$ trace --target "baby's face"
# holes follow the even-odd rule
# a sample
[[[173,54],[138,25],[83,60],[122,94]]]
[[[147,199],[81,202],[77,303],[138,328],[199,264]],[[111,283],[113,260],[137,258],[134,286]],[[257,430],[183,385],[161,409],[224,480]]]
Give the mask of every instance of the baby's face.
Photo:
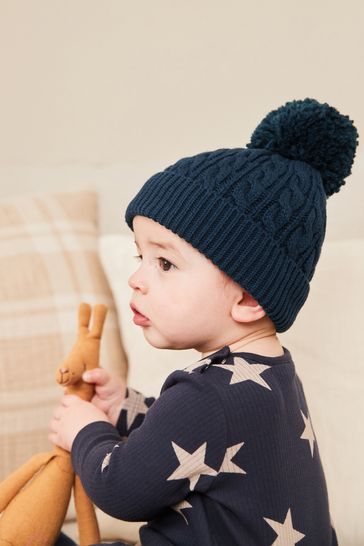
[[[235,283],[194,247],[174,233],[150,218],[142,216],[135,216],[133,223],[137,254],[141,256],[139,266],[129,279],[128,283],[133,290],[131,301],[140,313],[148,318],[149,322],[142,326],[145,338],[153,346],[159,348],[182,349],[194,348],[201,352],[209,345],[216,342],[232,321],[230,311]],[[162,248],[156,244],[163,245],[169,248]]]

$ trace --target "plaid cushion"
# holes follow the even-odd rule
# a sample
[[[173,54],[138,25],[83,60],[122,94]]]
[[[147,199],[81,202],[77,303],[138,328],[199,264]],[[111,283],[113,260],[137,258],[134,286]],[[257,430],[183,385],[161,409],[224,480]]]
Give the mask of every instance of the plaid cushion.
[[[0,481],[38,451],[50,451],[53,447],[48,439],[49,425],[53,411],[64,391],[55,381],[56,367],[68,354],[76,338],[78,305],[83,301],[93,304],[104,303],[108,305],[109,311],[105,324],[101,346],[100,365],[127,378],[127,359],[119,334],[117,316],[112,295],[98,256],[97,219],[97,194],[89,191],[72,193],[44,194],[0,199],[0,448]]]

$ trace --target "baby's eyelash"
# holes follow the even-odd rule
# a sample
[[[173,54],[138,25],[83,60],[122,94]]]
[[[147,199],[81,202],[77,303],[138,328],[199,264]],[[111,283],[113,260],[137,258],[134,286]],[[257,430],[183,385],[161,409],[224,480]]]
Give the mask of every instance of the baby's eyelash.
[[[162,257],[159,257],[156,259],[161,260],[162,260],[172,266],[172,268],[176,269],[176,266],[168,260]],[[135,255],[134,258],[138,259],[142,259],[142,255]],[[169,272],[167,270],[163,270],[165,272]]]

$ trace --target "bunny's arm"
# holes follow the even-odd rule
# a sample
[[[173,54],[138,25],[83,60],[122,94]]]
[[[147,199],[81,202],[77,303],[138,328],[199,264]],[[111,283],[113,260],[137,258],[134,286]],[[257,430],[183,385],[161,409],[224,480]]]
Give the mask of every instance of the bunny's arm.
[[[47,452],[45,453],[40,453],[35,455],[29,460],[7,477],[0,485],[0,513],[4,510],[9,503],[18,493],[33,477],[43,465],[47,464],[48,461],[55,457],[55,452]]]

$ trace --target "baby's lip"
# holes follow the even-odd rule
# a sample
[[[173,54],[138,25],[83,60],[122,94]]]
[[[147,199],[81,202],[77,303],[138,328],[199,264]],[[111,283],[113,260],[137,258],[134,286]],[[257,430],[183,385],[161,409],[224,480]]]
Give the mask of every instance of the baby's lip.
[[[130,303],[130,307],[132,311],[137,313],[146,318],[149,318],[144,316],[136,307],[133,303]]]

